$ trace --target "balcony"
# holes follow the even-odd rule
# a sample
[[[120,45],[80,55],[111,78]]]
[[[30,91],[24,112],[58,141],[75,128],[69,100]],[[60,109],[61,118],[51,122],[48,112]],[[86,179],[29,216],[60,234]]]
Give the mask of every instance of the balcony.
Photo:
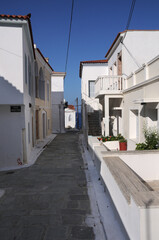
[[[99,76],[95,82],[95,97],[98,98],[103,95],[114,95],[118,94],[120,95],[122,94],[123,86],[123,81],[122,76]]]

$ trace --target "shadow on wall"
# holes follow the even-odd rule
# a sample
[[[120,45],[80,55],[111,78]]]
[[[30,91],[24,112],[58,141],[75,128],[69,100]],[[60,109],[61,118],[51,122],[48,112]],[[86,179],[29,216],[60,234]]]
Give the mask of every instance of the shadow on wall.
[[[0,104],[23,104],[23,94],[7,80],[3,77],[1,75],[0,80]]]
[[[63,104],[64,98],[64,92],[62,91],[57,92],[53,91],[51,93],[52,110],[52,129],[53,133],[58,133],[65,132],[64,111],[64,102]]]

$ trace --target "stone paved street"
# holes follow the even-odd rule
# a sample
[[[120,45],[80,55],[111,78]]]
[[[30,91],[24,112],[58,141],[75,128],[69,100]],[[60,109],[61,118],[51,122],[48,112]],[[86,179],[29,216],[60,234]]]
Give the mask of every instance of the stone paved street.
[[[0,189],[5,189],[5,194],[0,200],[0,240],[73,240],[82,239],[93,240],[94,238],[93,228],[86,225],[85,221],[87,214],[90,214],[90,205],[89,198],[87,194],[86,179],[83,168],[84,166],[78,143],[78,133],[69,132],[69,133],[58,135],[43,152],[33,166],[19,170],[0,173]]]

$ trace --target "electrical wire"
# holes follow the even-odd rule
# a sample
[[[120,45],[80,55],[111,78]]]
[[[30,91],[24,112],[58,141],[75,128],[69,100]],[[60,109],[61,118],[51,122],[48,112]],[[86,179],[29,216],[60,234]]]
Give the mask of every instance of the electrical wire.
[[[131,57],[135,63],[138,67],[138,68],[141,67],[137,60],[135,58],[128,49],[123,42],[126,36],[127,32],[127,31],[129,28],[133,13],[136,1],[137,0],[132,0],[132,2],[130,10],[128,19],[125,31],[125,33],[120,42],[121,42]]]
[[[21,58],[23,57],[12,52],[2,48],[0,48],[0,50],[4,51],[8,53],[18,57]]]
[[[132,0],[131,8],[129,13],[128,22],[127,20],[126,30],[128,30],[130,25],[131,20],[134,9],[136,1],[137,0]]]
[[[67,49],[66,58],[65,69],[65,73],[67,71],[67,67],[69,52],[70,43],[71,35],[72,24],[73,14],[74,4],[74,0],[72,0],[72,2],[71,15],[70,22],[69,35]]]
[[[124,36],[123,37],[121,41],[122,44],[125,37],[126,37],[127,31],[129,28],[133,13],[136,1],[137,0],[132,0],[132,2],[129,14],[127,23]]]

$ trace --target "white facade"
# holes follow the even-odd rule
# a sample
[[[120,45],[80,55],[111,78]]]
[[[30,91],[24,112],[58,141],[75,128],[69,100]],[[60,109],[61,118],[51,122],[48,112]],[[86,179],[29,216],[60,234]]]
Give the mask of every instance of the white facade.
[[[88,128],[87,125],[87,113],[92,112],[95,110],[102,110],[102,106],[99,102],[99,99],[96,99],[95,96],[95,82],[98,77],[98,76],[107,75],[108,75],[108,65],[107,60],[98,60],[96,61],[85,61],[80,63],[80,68],[81,86],[81,90],[82,110],[82,127],[84,131]]]
[[[64,133],[65,131],[65,127],[64,108],[64,78],[66,74],[65,73],[57,72],[53,72],[52,74],[51,81],[51,85],[52,109],[52,132],[55,133]]]
[[[149,61],[156,56],[159,51],[158,38],[159,40],[159,31],[154,31],[143,30],[136,31],[138,30],[128,30],[127,32],[123,32],[119,34],[116,41],[111,49],[106,55],[106,56],[108,60],[109,73],[110,75],[110,70],[111,66],[113,71],[112,75],[118,75],[115,65],[116,64],[118,68],[118,57],[121,52],[122,60],[122,76],[128,76],[139,68],[145,63]]]
[[[76,113],[75,109],[70,109],[69,107],[65,109],[65,128],[75,128],[76,126]]]
[[[151,189],[138,188],[143,184],[143,180],[150,184],[149,182],[156,180],[159,180],[159,176],[158,172],[159,162],[158,160],[159,156],[159,151],[144,151],[128,152],[116,151],[114,152],[106,151],[106,148],[98,141],[96,137],[89,136],[88,140],[89,149],[92,156],[94,163],[99,167],[99,171],[104,183],[109,191],[111,198],[114,204],[126,231],[130,239],[141,240],[146,240],[150,239],[153,240],[157,240],[159,235],[158,220],[159,222],[159,194],[157,190],[152,191]],[[121,168],[125,170],[121,175],[117,173],[119,165],[118,161],[122,161],[127,164]],[[115,163],[110,166],[110,164],[107,164],[107,159],[114,161],[114,157],[116,158]],[[127,167],[128,165],[133,172],[128,176]],[[131,179],[131,177],[136,174],[135,178]],[[134,184],[137,180],[138,184]],[[116,175],[113,174],[116,170]],[[141,177],[141,179],[137,177]],[[121,231],[123,230],[121,227]]]
[[[144,135],[143,131],[144,127],[148,128],[151,127],[159,130],[159,95],[158,91],[159,87],[159,56],[146,63],[146,65],[139,69],[131,75],[125,80],[125,85],[127,86],[123,92],[124,100],[123,116],[124,128],[124,133],[125,137],[129,140],[129,149],[134,149],[137,143],[144,142]]]
[[[143,129],[146,124],[146,128],[153,127],[159,131],[159,54],[158,56],[159,48],[158,42],[159,40],[159,31],[128,31],[122,43],[122,38],[126,33],[119,33],[107,55],[109,68],[107,76],[99,76],[96,81],[95,94],[104,108],[104,121],[105,135],[122,133],[128,141],[128,150],[134,150],[137,143],[145,141],[144,136]],[[131,183],[131,173],[129,178],[127,169],[122,165],[124,171],[120,173],[118,170],[122,160],[133,170],[132,175],[139,176],[138,181],[145,182],[158,180],[158,151],[138,151],[134,152],[129,151],[124,153],[116,151],[114,152],[104,151],[96,137],[95,141],[88,139],[91,144],[90,148],[95,162],[99,161],[100,173],[125,228],[131,240],[132,239],[152,239],[157,240],[159,235],[159,229],[157,223],[159,219],[159,201],[158,190],[138,188],[140,185],[134,178]],[[114,176],[115,168],[117,171]],[[113,160],[118,156],[120,158]],[[112,160],[111,164],[108,162]]]
[[[6,18],[0,17],[0,33],[1,37],[0,46],[0,100],[0,130],[1,134],[0,141],[0,156],[1,160],[0,164],[0,168],[3,169],[11,167],[16,167],[20,164],[27,163],[31,150],[34,145],[35,136],[34,131],[34,99],[35,101],[34,92],[34,53],[30,27],[29,26],[29,17],[27,16],[15,19],[15,18],[11,16]]]
[[[99,76],[108,74],[108,71],[107,62],[102,63],[98,63],[98,61],[97,61],[94,63],[89,62],[85,61],[87,62],[81,62],[81,83],[81,92],[82,100],[86,103],[88,107],[88,111],[91,111],[91,107],[94,110],[98,110],[100,106],[99,104],[99,100],[94,98],[96,97],[92,94],[92,96],[90,96],[90,87],[89,89],[90,84],[88,84],[92,81],[95,82],[98,77]]]
[[[128,111],[125,115],[125,110],[129,105],[129,98],[134,100],[140,96],[135,96],[135,90],[131,95],[124,93],[125,99],[123,97],[123,90],[129,87],[133,81],[136,85],[135,81],[139,82],[144,76],[147,80],[149,77],[145,69],[145,72],[141,71],[143,67],[143,65],[149,61],[156,56],[159,51],[159,47],[158,43],[159,39],[159,31],[143,31],[129,30],[118,34],[116,38],[111,47],[106,55],[108,59],[108,75],[103,76],[99,76],[96,81],[95,88],[95,95],[100,101],[103,107],[104,111],[103,110],[104,115],[103,122],[105,135],[109,135],[111,134],[116,135],[119,133],[123,134],[127,137],[129,133],[125,133],[125,128],[129,125],[129,121],[123,121],[123,116],[128,114]],[[137,118],[135,117],[141,109],[141,107],[136,105],[131,107],[131,123],[135,124],[137,129],[140,123],[135,121]],[[142,137],[137,136],[137,131],[135,134],[131,127],[130,134],[131,138],[135,138],[142,139]],[[130,75],[134,72],[139,71],[137,80]],[[129,77],[129,83],[124,80]],[[151,112],[151,106],[147,111]],[[137,95],[142,95],[138,91]],[[147,74],[143,76],[142,74]]]

